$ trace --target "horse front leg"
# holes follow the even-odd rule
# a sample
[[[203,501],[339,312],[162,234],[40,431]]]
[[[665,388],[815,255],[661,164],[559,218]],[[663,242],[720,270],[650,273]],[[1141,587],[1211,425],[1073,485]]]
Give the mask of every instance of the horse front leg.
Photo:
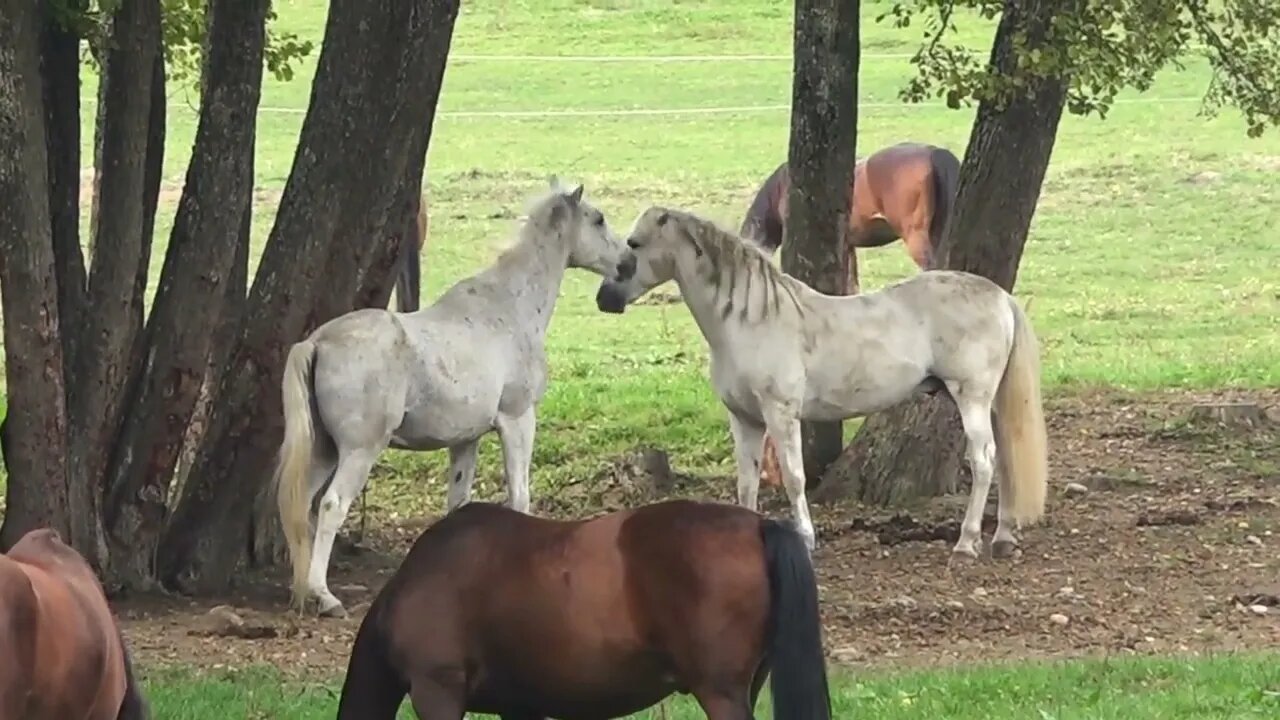
[[[505,475],[508,493],[508,503],[511,508],[527,514],[530,506],[529,479],[536,425],[535,409],[531,405],[527,410],[518,415],[499,414],[496,424],[503,450]]]
[[[801,425],[797,411],[785,405],[766,408],[765,415],[767,432],[774,440],[782,469],[784,485],[791,507],[794,520],[811,553],[816,547],[816,535],[811,519],[806,497],[806,479],[803,465]]]
[[[762,446],[765,430],[764,426],[754,421],[730,412],[729,416],[731,433],[734,441],[736,462],[738,475],[737,482],[738,504],[754,511],[758,509],[758,493],[760,481],[760,475]]]

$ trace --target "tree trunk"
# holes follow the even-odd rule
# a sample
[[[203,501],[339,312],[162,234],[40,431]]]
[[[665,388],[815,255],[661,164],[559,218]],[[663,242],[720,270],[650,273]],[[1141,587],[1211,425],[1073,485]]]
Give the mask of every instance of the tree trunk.
[[[63,348],[64,363],[74,366],[76,331],[86,300],[86,267],[80,241],[80,144],[81,140],[80,73],[80,39],[52,18],[46,18],[43,37],[43,70],[45,122],[49,168],[48,185],[54,255],[59,297],[59,326]],[[84,2],[69,2],[69,11],[81,10]]]
[[[205,64],[202,80],[201,112],[183,193],[176,215],[157,293],[146,329],[140,381],[130,398],[130,412],[119,435],[106,506],[106,519],[113,551],[116,580],[137,587],[148,587],[154,575],[153,561],[168,513],[167,499],[182,443],[204,381],[233,277],[243,229],[252,202],[256,119],[262,78],[266,15],[270,0],[214,0],[209,7]]]
[[[787,219],[781,257],[782,269],[819,291],[831,294],[846,294],[852,259],[846,245],[857,121],[857,81],[859,61],[859,2],[844,0],[796,0],[795,8],[793,98],[788,162],[790,177]],[[815,484],[829,464],[839,455],[842,445],[841,422],[802,423],[805,473],[810,485]]]
[[[40,6],[35,3],[15,3],[0,13],[0,199],[0,302],[3,309],[7,388],[5,428],[5,458],[9,471],[4,522],[0,529],[0,551],[7,549],[26,532],[38,526],[53,526],[75,547],[93,539],[80,536],[83,508],[74,506],[67,469],[67,411],[64,392],[63,351],[58,325],[59,311],[49,192],[50,163],[46,140],[44,91],[40,78]]]
[[[362,275],[370,260],[370,238],[383,239],[414,142],[429,139],[459,0],[336,0],[332,1],[309,106],[294,163],[250,296],[240,342],[220,381],[215,408],[192,471],[161,546],[160,570],[166,582],[192,591],[226,588],[236,567],[246,559],[255,502],[270,474],[281,431],[279,376],[288,347],[317,324],[351,308]]]
[[[73,501],[85,503],[93,532],[103,541],[100,509],[104,475],[114,443],[130,381],[134,379],[134,363],[144,310],[142,293],[151,239],[148,233],[154,212],[164,125],[156,126],[152,105],[156,94],[157,55],[160,51],[160,8],[158,0],[124,0],[112,19],[111,42],[103,77],[102,172],[101,195],[94,233],[95,242],[88,282],[88,307],[93,308],[78,328],[76,365],[68,367],[68,375],[75,378],[68,395],[71,464],[77,474],[72,480]],[[105,560],[105,547],[95,547],[94,554]]]
[[[980,103],[962,167],[950,227],[938,250],[939,266],[986,276],[1008,290],[1012,289],[1065,104],[1066,84],[1063,79],[1030,79],[1024,93],[1003,102]],[[943,392],[935,397],[912,401],[869,417],[841,460],[824,479],[823,495],[852,494],[866,501],[884,503],[954,491],[963,466],[964,442],[957,410]],[[995,34],[990,64],[996,74],[1011,75],[1017,71],[1017,53],[1045,46],[1048,27],[1063,5],[1052,0],[1009,0]]]

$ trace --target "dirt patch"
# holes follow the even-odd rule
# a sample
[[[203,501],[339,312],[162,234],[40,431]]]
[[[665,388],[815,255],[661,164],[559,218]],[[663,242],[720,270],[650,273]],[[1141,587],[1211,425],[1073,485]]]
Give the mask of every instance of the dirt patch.
[[[1049,401],[1053,487],[1046,521],[1021,533],[1022,546],[1012,559],[979,561],[947,567],[965,498],[948,496],[910,513],[842,505],[814,507],[820,537],[817,554],[828,649],[835,662],[854,665],[919,666],[1027,657],[1273,648],[1280,642],[1280,448],[1277,435],[1280,391],[1254,393],[1128,395],[1096,394]],[[288,598],[282,577],[254,577],[234,596],[196,600],[153,596],[119,600],[116,605],[141,663],[181,663],[222,667],[264,662],[314,677],[343,673],[354,633],[369,601],[429,519],[389,524],[372,519],[370,534],[336,553],[331,585],[354,612],[350,620],[299,619],[285,608]],[[639,504],[665,496],[732,497],[733,480],[673,475],[654,482],[651,462],[640,455],[624,458],[599,476],[537,501],[539,513],[579,516],[584,510]],[[1271,413],[1268,426],[1246,430],[1197,426],[1184,421],[1190,404],[1218,399],[1256,401]],[[761,502],[771,514],[786,506],[774,489]],[[995,520],[992,501],[985,524],[988,538]],[[227,604],[243,623],[226,619]]]

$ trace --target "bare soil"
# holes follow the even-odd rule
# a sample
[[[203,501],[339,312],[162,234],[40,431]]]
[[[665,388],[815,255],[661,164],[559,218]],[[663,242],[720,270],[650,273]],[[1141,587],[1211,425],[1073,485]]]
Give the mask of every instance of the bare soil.
[[[1280,648],[1280,391],[1205,394],[1167,393],[1140,396],[1092,392],[1049,401],[1052,486],[1047,520],[1021,533],[1022,548],[1014,558],[948,565],[965,497],[946,497],[909,510],[888,511],[847,504],[814,507],[819,530],[818,566],[828,650],[836,664],[883,667],[945,665],[1016,658]],[[300,618],[287,609],[287,592],[282,577],[247,577],[240,592],[223,598],[136,597],[115,602],[137,657],[146,665],[181,663],[215,668],[264,663],[316,678],[342,674],[353,637],[367,604],[429,518],[391,524],[372,517],[363,539],[336,552],[330,584],[353,612],[348,620]],[[604,474],[539,500],[538,512],[565,516],[677,495],[729,499],[732,480],[678,477],[662,489],[646,485],[634,462],[621,460]],[[1228,428],[1189,422],[1192,404],[1245,400],[1261,405],[1268,418],[1262,427]],[[243,624],[229,630],[225,612],[210,609],[229,605]],[[781,492],[769,488],[768,511],[782,512]],[[994,495],[985,532],[993,530]]]

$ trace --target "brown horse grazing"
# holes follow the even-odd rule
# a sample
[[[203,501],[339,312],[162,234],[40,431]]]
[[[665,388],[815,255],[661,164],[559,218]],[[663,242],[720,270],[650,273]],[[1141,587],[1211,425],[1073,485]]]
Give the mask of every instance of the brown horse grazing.
[[[133,720],[147,717],[148,709],[135,680],[129,655],[96,576],[82,556],[63,542],[55,530],[44,528],[26,533],[0,560],[0,719],[9,720]]]
[[[424,195],[420,200],[418,213],[415,220],[414,235],[405,238],[397,264],[398,266],[395,287],[396,306],[399,312],[415,312],[420,306],[421,255],[425,246],[429,224],[427,199]]]
[[[950,150],[929,144],[904,142],[881,149],[856,164],[851,192],[851,209],[848,238],[850,254],[857,248],[881,247],[897,239],[903,240],[912,259],[922,269],[931,269],[934,249],[945,232],[959,175],[960,161]],[[785,161],[764,181],[745,215],[739,234],[772,254],[783,242],[789,187],[789,168]],[[856,276],[850,278],[850,292],[857,292]]]
[[[653,705],[674,692],[692,693],[710,720],[749,720],[766,676],[770,676],[775,720],[829,720],[830,710],[815,577],[803,540],[789,523],[771,520],[739,506],[674,500],[577,521],[558,521],[531,516],[494,504],[471,502],[440,519],[420,536],[397,571],[374,600],[356,636],[338,708],[338,720],[392,720],[406,693],[421,720],[460,720],[467,711],[499,715],[504,720],[599,720],[627,715]]]

